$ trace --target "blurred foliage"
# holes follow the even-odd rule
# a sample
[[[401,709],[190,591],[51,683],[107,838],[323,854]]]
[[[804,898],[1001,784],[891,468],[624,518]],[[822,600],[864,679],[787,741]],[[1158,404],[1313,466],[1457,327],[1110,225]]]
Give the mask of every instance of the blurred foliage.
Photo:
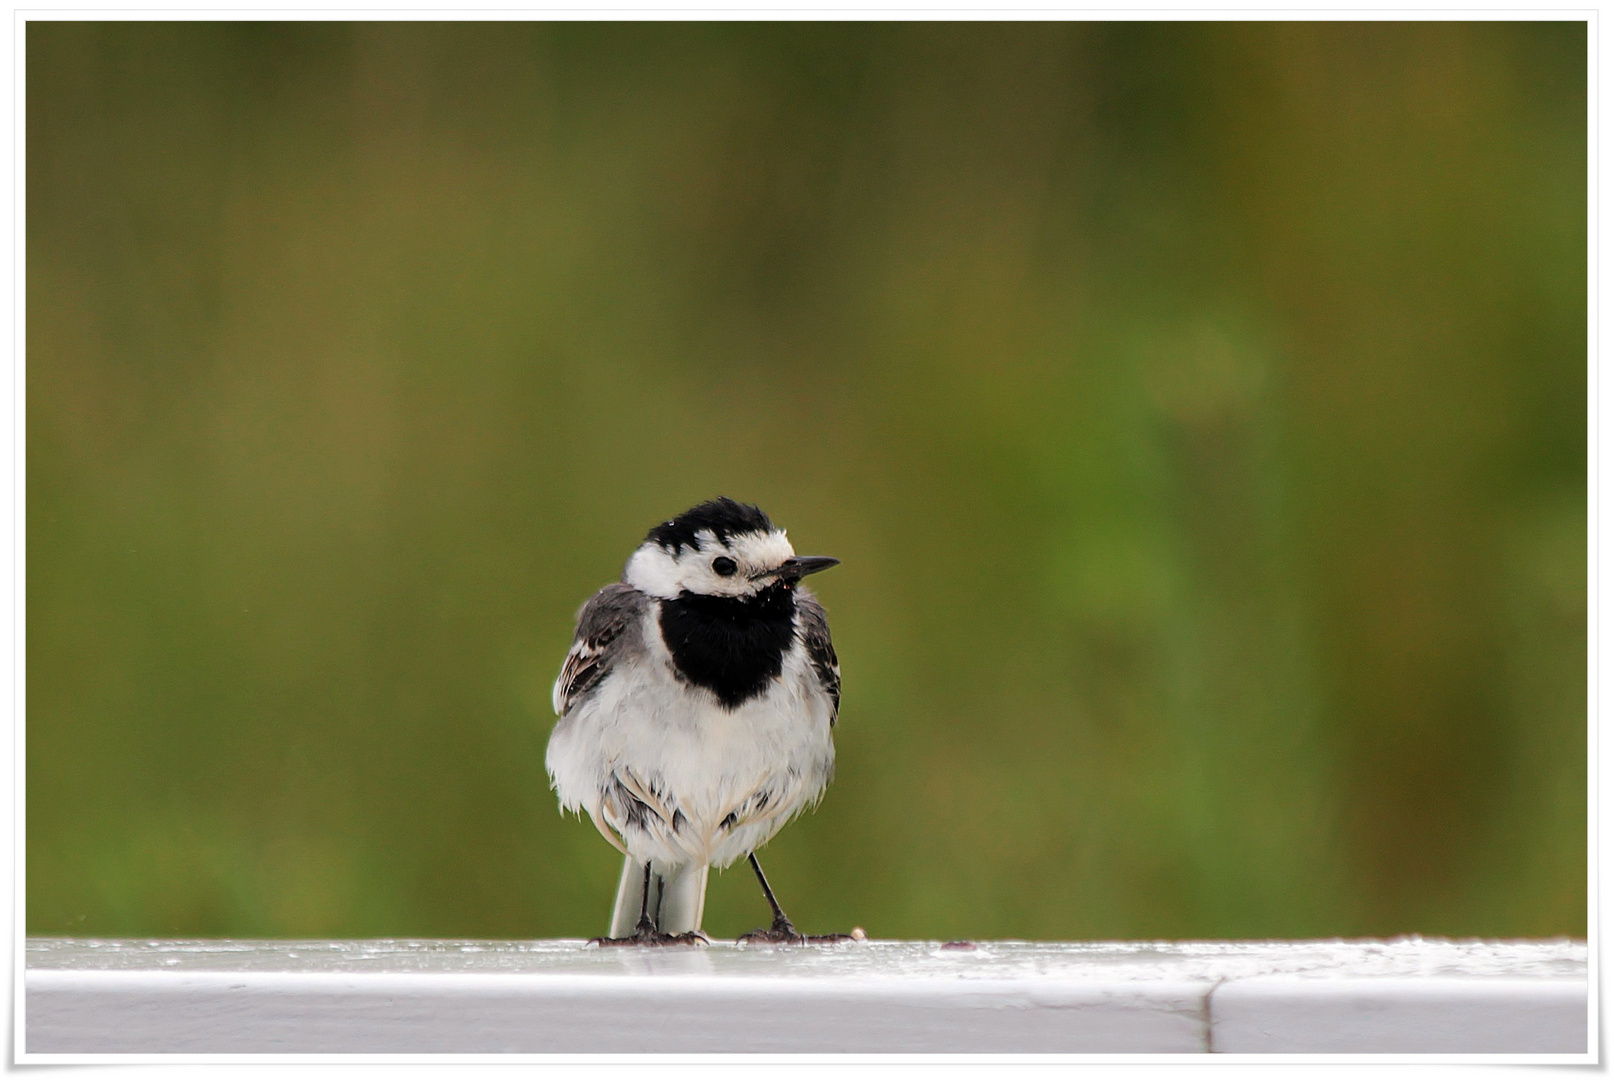
[[[119,24],[27,24],[27,926],[33,934],[574,937],[603,931],[620,861],[587,823],[559,817],[543,767],[549,692],[581,600],[610,579],[654,522],[717,492],[760,502],[805,550],[845,560],[820,582],[845,668],[838,776],[819,812],[784,830],[763,859],[798,924],[884,936],[1069,938],[1586,933],[1587,34],[1584,23],[1022,24]],[[744,864],[713,880],[707,929],[732,935],[766,920]]]

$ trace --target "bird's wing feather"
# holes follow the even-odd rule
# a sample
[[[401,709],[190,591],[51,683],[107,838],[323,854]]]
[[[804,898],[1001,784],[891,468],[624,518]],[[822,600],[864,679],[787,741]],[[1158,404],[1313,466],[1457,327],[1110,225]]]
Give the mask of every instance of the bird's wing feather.
[[[608,825],[603,816],[603,812],[599,805],[589,807],[588,812],[591,820],[602,836],[615,848],[620,852],[627,853],[624,843]]]
[[[676,808],[668,806],[661,794],[649,785],[642,782],[631,769],[625,766],[619,766],[611,775],[628,795],[640,803],[663,822],[672,826]]]
[[[800,615],[798,632],[822,687],[831,699],[831,726],[836,722],[840,697],[840,671],[836,654],[831,639],[825,611],[816,598],[803,590],[798,593],[797,605]]]
[[[563,716],[607,675],[615,662],[636,640],[648,599],[646,595],[626,584],[614,583],[603,588],[580,609],[574,640],[552,692],[552,704],[557,715]]]

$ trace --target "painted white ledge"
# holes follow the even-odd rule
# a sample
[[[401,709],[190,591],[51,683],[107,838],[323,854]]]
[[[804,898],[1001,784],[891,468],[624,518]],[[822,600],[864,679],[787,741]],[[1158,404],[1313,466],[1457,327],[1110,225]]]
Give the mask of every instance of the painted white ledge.
[[[808,948],[597,949],[575,940],[526,942],[386,941],[313,942],[28,940],[24,1060],[65,1060],[93,1054],[754,1052],[953,1053],[1420,1053],[1587,1054],[1587,945],[1577,941],[1450,941],[1413,938],[1390,941],[1083,943],[983,942],[968,950],[914,942],[872,942]]]

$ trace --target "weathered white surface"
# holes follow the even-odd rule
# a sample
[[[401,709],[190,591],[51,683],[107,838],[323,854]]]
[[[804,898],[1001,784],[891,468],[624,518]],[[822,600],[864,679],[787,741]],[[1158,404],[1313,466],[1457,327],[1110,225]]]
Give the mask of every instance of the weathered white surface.
[[[165,1053],[518,1052],[974,1052],[983,1053],[1424,1052],[1586,1053],[1586,945],[1578,942],[1501,942],[1053,943],[991,942],[963,951],[929,943],[873,942],[809,948],[595,949],[578,942],[124,942],[41,939],[27,943],[25,1054]]]
[[[1588,1023],[1586,982],[1573,980],[1425,978],[1393,978],[1334,980],[1275,977],[1236,981],[1221,986],[1212,997],[1212,1042],[1217,1053],[1303,1052],[1354,1053],[1552,1053],[1586,1046]]]

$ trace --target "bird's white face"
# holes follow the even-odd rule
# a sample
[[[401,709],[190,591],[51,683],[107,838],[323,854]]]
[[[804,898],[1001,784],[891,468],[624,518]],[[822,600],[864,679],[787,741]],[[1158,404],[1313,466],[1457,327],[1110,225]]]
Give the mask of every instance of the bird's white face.
[[[654,541],[645,542],[628,561],[623,581],[646,594],[670,600],[685,592],[707,596],[749,597],[779,580],[773,573],[795,554],[783,530],[732,534],[724,542],[708,529],[696,533],[697,547],[680,546],[675,552]]]

